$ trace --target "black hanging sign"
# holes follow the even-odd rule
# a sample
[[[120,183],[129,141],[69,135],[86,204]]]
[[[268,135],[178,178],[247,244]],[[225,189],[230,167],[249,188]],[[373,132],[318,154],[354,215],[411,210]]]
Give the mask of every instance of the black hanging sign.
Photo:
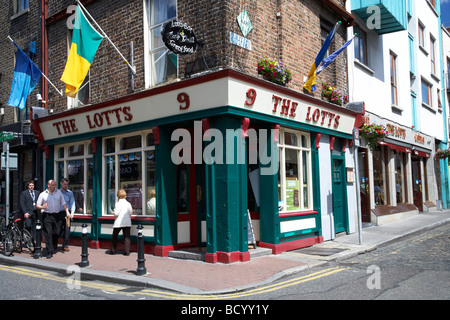
[[[162,38],[164,43],[168,49],[177,54],[192,54],[196,52],[197,46],[197,41],[194,33],[192,28],[185,23],[180,22],[176,20],[174,20],[165,24],[162,31]]]

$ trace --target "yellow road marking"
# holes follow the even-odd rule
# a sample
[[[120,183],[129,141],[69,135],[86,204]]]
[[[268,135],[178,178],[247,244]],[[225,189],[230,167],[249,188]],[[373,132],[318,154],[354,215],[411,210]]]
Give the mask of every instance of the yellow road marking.
[[[349,267],[333,267],[295,278],[274,284],[264,286],[257,288],[239,292],[224,294],[187,294],[168,292],[152,289],[146,289],[131,293],[134,295],[142,295],[168,299],[191,300],[214,300],[238,298],[266,293],[314,280],[334,274],[349,269]],[[0,265],[0,270],[14,273],[36,278],[42,278],[48,280],[65,283],[66,283],[72,279],[52,275],[46,272],[30,270],[22,267],[16,267]],[[102,290],[115,293],[123,293],[120,291],[125,289],[125,287],[111,284],[89,282],[85,281],[79,281],[80,286],[89,288]]]

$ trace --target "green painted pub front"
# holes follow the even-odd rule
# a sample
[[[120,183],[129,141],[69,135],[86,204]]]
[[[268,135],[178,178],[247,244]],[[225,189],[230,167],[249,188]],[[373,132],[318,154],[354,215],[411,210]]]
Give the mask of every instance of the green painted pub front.
[[[274,254],[309,246],[323,241],[322,228],[327,222],[322,221],[322,198],[327,191],[321,190],[321,176],[328,173],[333,179],[332,192],[339,194],[340,208],[333,208],[342,212],[342,231],[349,231],[345,151],[351,146],[352,131],[360,116],[354,112],[271,83],[230,70],[224,70],[160,87],[115,100],[37,119],[33,122],[33,129],[46,155],[46,178],[58,180],[67,176],[74,191],[83,195],[72,226],[71,243],[80,243],[81,225],[86,222],[89,227],[89,244],[91,248],[106,248],[110,247],[116,189],[124,188],[133,207],[132,248],[136,249],[136,226],[144,226],[145,252],[167,257],[169,252],[187,247],[203,247],[206,262],[222,262],[249,261],[249,233],[253,233],[258,246],[270,248]],[[327,163],[321,163],[319,152],[327,146]]]

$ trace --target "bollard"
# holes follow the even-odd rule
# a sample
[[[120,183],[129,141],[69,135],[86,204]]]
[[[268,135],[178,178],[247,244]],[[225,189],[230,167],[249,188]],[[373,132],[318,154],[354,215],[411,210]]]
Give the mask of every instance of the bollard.
[[[144,252],[144,243],[143,226],[138,224],[137,228],[138,232],[137,237],[137,244],[138,250],[137,254],[138,258],[137,260],[138,264],[137,271],[137,275],[145,275],[146,273],[145,261]]]
[[[80,267],[85,267],[89,266],[88,256],[87,239],[87,225],[88,224],[84,223],[82,225],[82,243],[81,258]]]
[[[35,241],[36,241],[34,256],[34,259],[38,259],[42,257],[42,254],[41,249],[42,249],[41,245],[42,239],[42,225],[40,219],[36,220],[36,228],[35,226],[36,232],[36,237]]]

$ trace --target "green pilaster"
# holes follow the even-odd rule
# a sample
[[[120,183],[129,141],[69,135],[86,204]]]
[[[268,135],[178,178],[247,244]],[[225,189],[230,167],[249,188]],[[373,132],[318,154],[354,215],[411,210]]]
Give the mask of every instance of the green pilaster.
[[[219,147],[219,143],[223,146],[221,159],[216,158],[220,152],[219,148],[216,148],[212,156],[216,156],[213,163],[206,165],[206,175],[207,205],[208,209],[207,216],[207,253],[214,253],[218,251],[223,252],[244,252],[248,251],[247,244],[247,187],[245,157],[245,141],[242,137],[241,125],[241,118],[223,117],[210,119],[210,128],[216,130],[217,136],[212,132],[213,138],[211,142],[205,141],[205,155],[209,157],[208,146],[211,148],[213,143]],[[238,159],[239,155],[238,151],[243,152],[243,164],[238,164]],[[221,138],[224,142],[213,140],[216,138]],[[224,163],[217,163],[221,160]]]
[[[169,246],[177,243],[177,222],[176,201],[175,201],[177,192],[176,187],[176,166],[171,158],[171,151],[174,145],[171,139],[172,128],[164,127],[160,127],[160,144],[156,146],[156,164],[155,177],[156,181],[157,207],[155,227],[155,237],[157,246]]]
[[[259,179],[260,197],[260,242],[267,244],[275,245],[280,243],[280,222],[278,206],[278,176],[279,168],[278,151],[277,144],[274,140],[274,134],[273,127],[267,127],[265,128],[260,128],[267,131],[266,137],[260,133],[259,138],[259,145],[260,151],[272,160],[265,164],[261,162],[261,156],[260,159],[260,175]],[[261,150],[265,145],[266,149]]]
[[[92,174],[93,182],[93,206],[94,214],[92,215],[91,238],[92,240],[97,241],[99,240],[100,230],[100,225],[97,218],[102,217],[102,192],[99,190],[102,190],[101,184],[102,182],[102,144],[102,138],[98,137],[96,140],[96,153],[93,154],[93,167],[94,169]]]
[[[46,161],[45,163],[46,169],[46,175],[44,183],[43,190],[47,189],[47,182],[51,179],[56,179],[56,177],[54,177],[54,156],[55,158],[54,151],[54,145],[50,145],[49,148],[49,157]]]

